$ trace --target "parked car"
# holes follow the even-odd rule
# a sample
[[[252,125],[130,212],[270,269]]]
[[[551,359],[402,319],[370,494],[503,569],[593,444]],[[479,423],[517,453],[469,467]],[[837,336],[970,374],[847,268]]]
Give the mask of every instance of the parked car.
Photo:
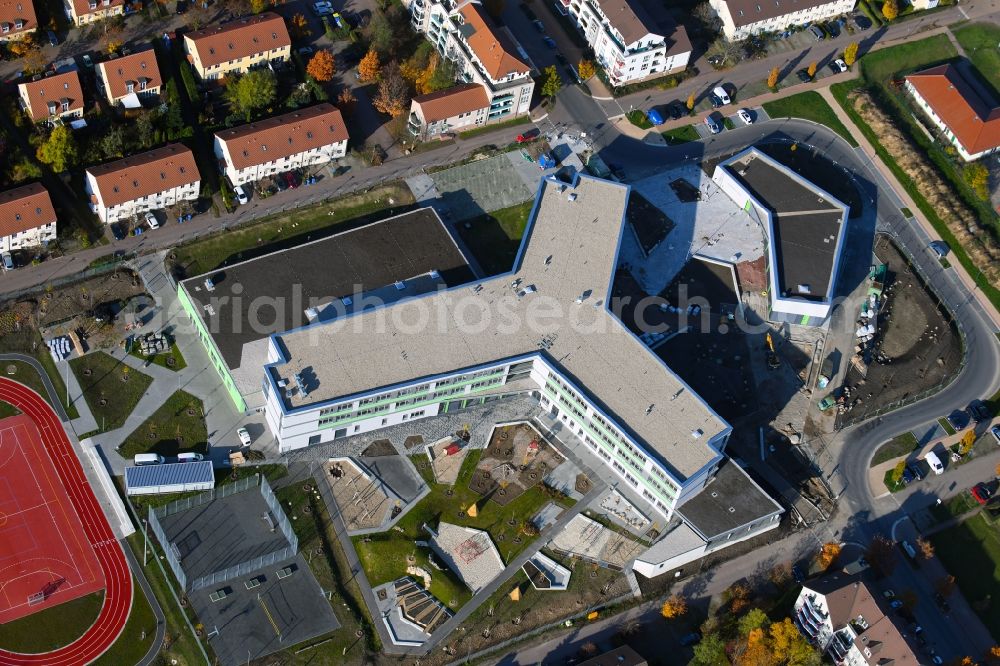
[[[938,240],[939,241],[932,241],[927,248],[940,259],[944,258],[950,253],[950,248],[946,242]]]
[[[837,59],[830,63],[829,67],[833,72],[835,74],[846,72],[848,68],[844,60],[840,59]]]
[[[989,430],[994,437],[998,445],[1000,445],[1000,425],[995,425]]]
[[[887,599],[892,599],[896,597],[894,590],[890,589],[886,589],[888,590],[883,591],[883,597]]]
[[[308,59],[314,53],[314,49],[310,46],[306,46],[298,49],[298,54],[304,58]]]
[[[839,21],[829,21],[823,26],[828,34],[832,37],[835,38],[839,36],[841,32],[841,26]]]
[[[695,645],[701,640],[702,636],[699,632],[692,632],[681,637],[679,641],[681,646],[690,646]]]
[[[913,476],[915,481],[919,481],[924,478],[924,474],[918,464],[915,463],[908,466],[907,469]]]
[[[901,478],[902,482],[907,485],[912,482],[916,480],[912,472],[909,468],[904,468]]]
[[[904,605],[902,600],[896,599],[895,599],[890,602],[890,608],[894,610],[898,610],[900,608]]]
[[[58,38],[52,30],[47,31],[47,36],[48,42],[50,46],[58,46],[59,42]]]
[[[11,253],[6,251],[0,254],[0,260],[2,260],[3,270],[14,270],[14,265]]]
[[[298,176],[294,171],[290,171],[283,174],[283,177],[287,183],[289,188],[294,189],[301,183]]]
[[[810,82],[813,78],[810,76],[807,68],[803,68],[798,70],[797,70],[796,74],[798,78],[801,82]]]
[[[793,577],[796,582],[801,584],[805,580],[805,576],[802,570],[796,563],[792,568],[791,572]]]
[[[674,120],[680,119],[684,114],[686,110],[684,106],[679,102],[675,102],[668,105],[667,109],[671,119]]]
[[[247,193],[242,185],[238,185],[234,188],[234,192],[240,205],[247,204],[249,199]]]
[[[712,134],[719,134],[722,130],[722,126],[717,122],[710,116],[706,116],[704,122],[707,127]]]
[[[723,104],[727,105],[732,103],[732,100],[724,87],[720,85],[715,87],[712,92],[715,95],[721,100]]]
[[[944,467],[941,461],[933,451],[928,451],[925,455],[924,459],[936,476],[944,473]]]
[[[331,2],[321,1],[319,2],[315,2],[311,7],[314,14],[318,16],[326,16],[332,14],[334,10]]]
[[[539,32],[544,34],[546,29],[544,24],[540,19],[536,19],[531,22]]]
[[[543,37],[543,41],[548,48],[553,50],[557,49],[557,45],[555,41],[550,37],[547,36]]]
[[[123,230],[119,223],[112,223],[109,225],[113,236],[115,240],[124,240],[126,235]]]
[[[714,108],[721,108],[723,105],[722,99],[713,93],[709,93],[708,97],[710,102]]]
[[[935,602],[942,611],[946,613],[950,611],[950,605],[945,597],[938,591],[934,596]]]
[[[276,174],[272,179],[272,183],[278,192],[283,192],[288,189],[288,185],[284,178]]]
[[[94,69],[94,64],[92,59],[89,54],[84,54],[81,56],[81,60],[84,66],[89,69]]]
[[[971,489],[971,493],[978,503],[983,505],[987,504],[992,494],[988,486],[984,483],[979,483]]]
[[[202,454],[194,452],[184,452],[178,454],[177,459],[177,463],[199,462],[205,459]]]
[[[242,427],[237,430],[237,435],[243,447],[249,447],[251,443],[251,438],[248,431],[245,427]]]
[[[969,413],[965,410],[953,410],[946,418],[947,421],[955,431],[960,431],[969,426],[971,419]]]
[[[992,416],[988,407],[982,400],[973,400],[969,405],[967,410],[976,424],[989,420]]]
[[[187,10],[188,4],[186,0],[177,0],[176,7],[176,14],[180,15],[184,14]]]
[[[872,23],[870,19],[863,15],[856,15],[852,17],[852,20],[857,29],[864,31],[868,30],[871,27]]]
[[[145,220],[151,229],[158,229],[160,225],[155,215],[151,211],[147,211],[144,216]]]
[[[816,41],[821,41],[826,38],[826,34],[819,26],[813,25],[808,28],[808,32],[814,37]]]
[[[747,109],[740,109],[737,113],[738,117],[747,125],[752,125],[754,121],[750,113]]]
[[[665,122],[663,116],[655,108],[649,110],[646,114],[649,121],[652,125],[657,126],[661,125]]]

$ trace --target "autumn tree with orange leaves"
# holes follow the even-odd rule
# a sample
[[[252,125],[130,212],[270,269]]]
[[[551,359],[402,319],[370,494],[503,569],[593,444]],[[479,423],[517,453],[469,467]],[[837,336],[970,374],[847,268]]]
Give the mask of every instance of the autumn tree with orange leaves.
[[[332,80],[335,74],[335,60],[333,54],[328,50],[324,49],[316,52],[310,60],[306,69],[306,73],[317,81],[326,82]]]

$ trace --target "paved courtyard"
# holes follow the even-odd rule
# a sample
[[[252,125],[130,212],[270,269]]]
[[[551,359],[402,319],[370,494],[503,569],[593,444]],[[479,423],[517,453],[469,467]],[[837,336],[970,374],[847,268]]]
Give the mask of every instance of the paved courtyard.
[[[625,564],[644,551],[646,547],[611,530],[583,515],[576,515],[562,531],[556,534],[550,542],[551,546],[559,551],[595,562],[601,562],[617,568],[623,568]]]
[[[323,476],[330,485],[337,503],[341,510],[344,521],[350,531],[382,527],[393,515],[393,511],[400,512],[403,502],[381,480],[367,469],[363,469],[347,457],[331,461],[323,466]]]

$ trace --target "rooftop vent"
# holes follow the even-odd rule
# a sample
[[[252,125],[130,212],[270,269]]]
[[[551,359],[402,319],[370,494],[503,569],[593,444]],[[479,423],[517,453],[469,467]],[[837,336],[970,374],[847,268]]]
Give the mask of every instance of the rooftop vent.
[[[577,195],[574,191],[574,193],[570,193],[567,198],[569,202],[575,202],[577,199]]]
[[[810,285],[806,284],[798,284],[797,289],[798,293],[803,294],[810,294],[811,292]]]
[[[345,296],[341,298],[341,300],[344,305],[345,306],[349,306],[353,303],[353,299],[349,296]]]
[[[205,289],[210,292],[214,291],[215,287],[214,283],[211,278],[205,278],[204,283]]]
[[[703,430],[699,428],[692,431],[691,436],[695,439],[699,439],[704,434]]]
[[[401,291],[405,289],[406,287],[405,283],[401,281],[397,281],[393,283],[396,290]]]
[[[319,313],[318,309],[315,307],[311,307],[306,309],[305,309],[304,313],[308,321],[312,322],[318,317]]]

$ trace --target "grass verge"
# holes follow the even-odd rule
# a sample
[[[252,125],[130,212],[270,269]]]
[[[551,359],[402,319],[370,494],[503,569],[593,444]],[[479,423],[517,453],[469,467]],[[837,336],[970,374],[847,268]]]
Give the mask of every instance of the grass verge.
[[[816,122],[835,131],[853,147],[857,147],[858,143],[847,128],[820,94],[814,91],[807,91],[763,104],[763,108],[771,118],[792,117],[802,118]]]
[[[937,419],[937,424],[945,431],[947,435],[951,436],[956,434],[956,430],[950,425],[945,417],[940,417],[942,418]]]
[[[156,635],[156,619],[149,601],[133,576],[133,585],[134,593],[131,611],[125,626],[117,640],[103,655],[93,662],[93,666],[116,666],[120,664],[138,664],[149,649]]]
[[[891,494],[904,489],[906,484],[901,481],[896,482],[892,479],[895,470],[891,469],[885,472],[883,479],[884,484]]]
[[[487,275],[493,275],[511,270],[527,224],[528,218],[534,202],[529,201],[514,206],[478,216],[458,225],[461,237]]]
[[[70,360],[70,365],[81,387],[83,395],[97,423],[97,432],[106,432],[122,426],[152,382],[149,376],[133,369],[103,352],[94,352],[84,356]]]
[[[1000,27],[987,23],[971,23],[952,30],[955,37],[964,49],[966,55],[978,71],[996,91],[1000,89],[1000,51],[997,47],[1000,42]]]
[[[531,120],[528,116],[523,116],[500,123],[493,124],[462,132],[457,135],[462,139],[469,139],[484,134],[490,133],[502,129],[519,126],[520,125],[530,124]]]
[[[20,383],[32,389],[38,393],[51,405],[52,403],[41,377],[33,366],[25,362],[19,361],[8,361],[2,363],[4,376]],[[65,391],[64,389],[60,397],[62,402],[65,402]],[[74,406],[71,418],[78,416]],[[69,406],[64,403],[64,407],[69,412]],[[52,386],[58,390],[57,386],[54,381]],[[13,375],[8,371],[12,368],[14,369]],[[62,385],[61,377],[59,384]]]
[[[918,441],[912,432],[906,432],[881,445],[874,454],[870,466],[873,467],[879,464],[910,454],[918,445]]]
[[[980,513],[957,525],[939,532],[931,537],[935,552],[945,567],[956,579],[960,589],[969,603],[993,636],[1000,635],[1000,605],[992,601],[1000,597],[1000,535],[995,526],[990,524],[984,514]]]
[[[662,135],[670,144],[675,145],[698,140],[700,137],[693,125],[686,125],[662,132]]]
[[[200,400],[184,391],[176,391],[156,412],[131,433],[118,449],[119,453],[128,459],[140,453],[154,453],[164,456],[175,456],[181,452],[195,452],[203,454],[207,452],[207,430],[203,413],[204,409]]]

